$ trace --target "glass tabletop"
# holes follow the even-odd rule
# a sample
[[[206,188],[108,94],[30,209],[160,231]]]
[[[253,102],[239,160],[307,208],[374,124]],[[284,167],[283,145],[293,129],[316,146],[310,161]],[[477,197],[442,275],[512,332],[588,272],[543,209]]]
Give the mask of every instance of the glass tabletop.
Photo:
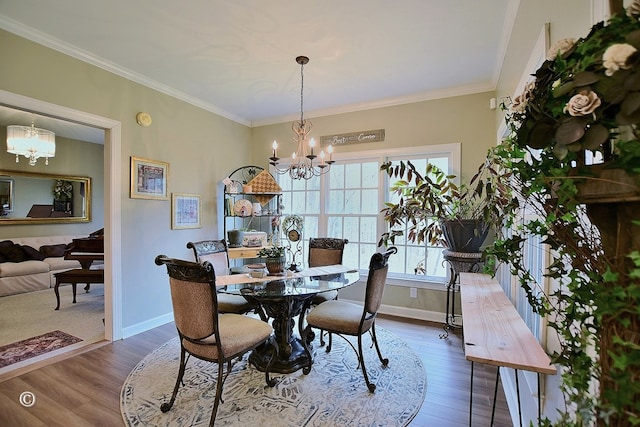
[[[305,275],[304,271],[299,275],[286,276],[280,277],[268,276],[262,279],[257,280],[246,275],[246,282],[239,278],[235,279],[240,283],[227,284],[220,292],[257,297],[273,297],[313,295],[322,292],[336,290],[346,287],[358,281],[360,277],[358,270],[350,270],[345,272],[313,275]]]

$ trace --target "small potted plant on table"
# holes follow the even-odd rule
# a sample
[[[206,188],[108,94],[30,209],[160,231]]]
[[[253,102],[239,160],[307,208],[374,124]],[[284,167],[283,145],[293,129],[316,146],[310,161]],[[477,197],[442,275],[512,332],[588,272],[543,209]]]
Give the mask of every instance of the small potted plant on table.
[[[264,247],[258,252],[257,256],[261,258],[265,258],[266,267],[270,275],[283,274],[285,269],[286,258],[284,254],[285,248],[281,246],[272,246],[268,247]]]

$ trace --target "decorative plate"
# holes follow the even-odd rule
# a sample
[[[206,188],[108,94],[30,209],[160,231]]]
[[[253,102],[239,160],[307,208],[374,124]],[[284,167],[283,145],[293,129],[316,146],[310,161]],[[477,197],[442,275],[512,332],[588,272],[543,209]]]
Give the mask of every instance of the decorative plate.
[[[252,204],[249,200],[245,199],[240,199],[235,202],[234,207],[234,212],[236,216],[247,217],[245,216],[250,216],[252,213]]]

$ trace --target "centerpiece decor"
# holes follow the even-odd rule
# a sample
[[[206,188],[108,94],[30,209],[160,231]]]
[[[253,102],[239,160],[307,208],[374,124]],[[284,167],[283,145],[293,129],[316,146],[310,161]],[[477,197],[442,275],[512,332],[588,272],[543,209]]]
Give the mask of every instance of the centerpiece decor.
[[[284,273],[285,269],[286,258],[284,254],[285,248],[281,246],[272,246],[263,248],[258,252],[257,256],[261,258],[265,258],[266,267],[270,275],[280,275]]]
[[[535,77],[513,101],[502,105],[511,134],[503,143],[492,150],[494,159],[508,161],[512,176],[511,186],[527,208],[527,219],[506,238],[500,240],[488,251],[496,260],[508,263],[511,274],[517,276],[534,310],[547,318],[559,337],[560,349],[552,358],[562,372],[562,387],[567,403],[553,423],[564,426],[635,426],[640,424],[640,245],[640,190],[638,176],[640,172],[640,23],[640,1],[636,0],[624,13],[621,1],[611,1],[612,19],[595,25],[585,38],[563,40],[553,45]],[[528,268],[525,246],[534,236],[547,244],[552,259],[545,275],[551,279],[553,287],[547,295],[536,279],[538,273]],[[589,165],[591,159],[600,164]]]

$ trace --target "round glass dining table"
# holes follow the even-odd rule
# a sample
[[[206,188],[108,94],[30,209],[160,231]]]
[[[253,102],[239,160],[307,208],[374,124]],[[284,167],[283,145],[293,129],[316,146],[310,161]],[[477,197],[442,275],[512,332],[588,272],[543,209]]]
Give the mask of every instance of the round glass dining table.
[[[248,359],[258,370],[281,373],[291,373],[304,367],[307,374],[312,365],[311,342],[306,350],[299,335],[294,333],[295,319],[308,308],[311,300],[316,294],[327,291],[338,290],[357,282],[360,278],[359,271],[339,265],[316,267],[294,273],[288,271],[286,276],[268,276],[261,278],[253,278],[246,274],[220,276],[216,278],[216,286],[223,286],[219,292],[241,295],[250,301],[256,301],[262,306],[268,317],[272,319],[273,335],[267,343],[256,348]]]

